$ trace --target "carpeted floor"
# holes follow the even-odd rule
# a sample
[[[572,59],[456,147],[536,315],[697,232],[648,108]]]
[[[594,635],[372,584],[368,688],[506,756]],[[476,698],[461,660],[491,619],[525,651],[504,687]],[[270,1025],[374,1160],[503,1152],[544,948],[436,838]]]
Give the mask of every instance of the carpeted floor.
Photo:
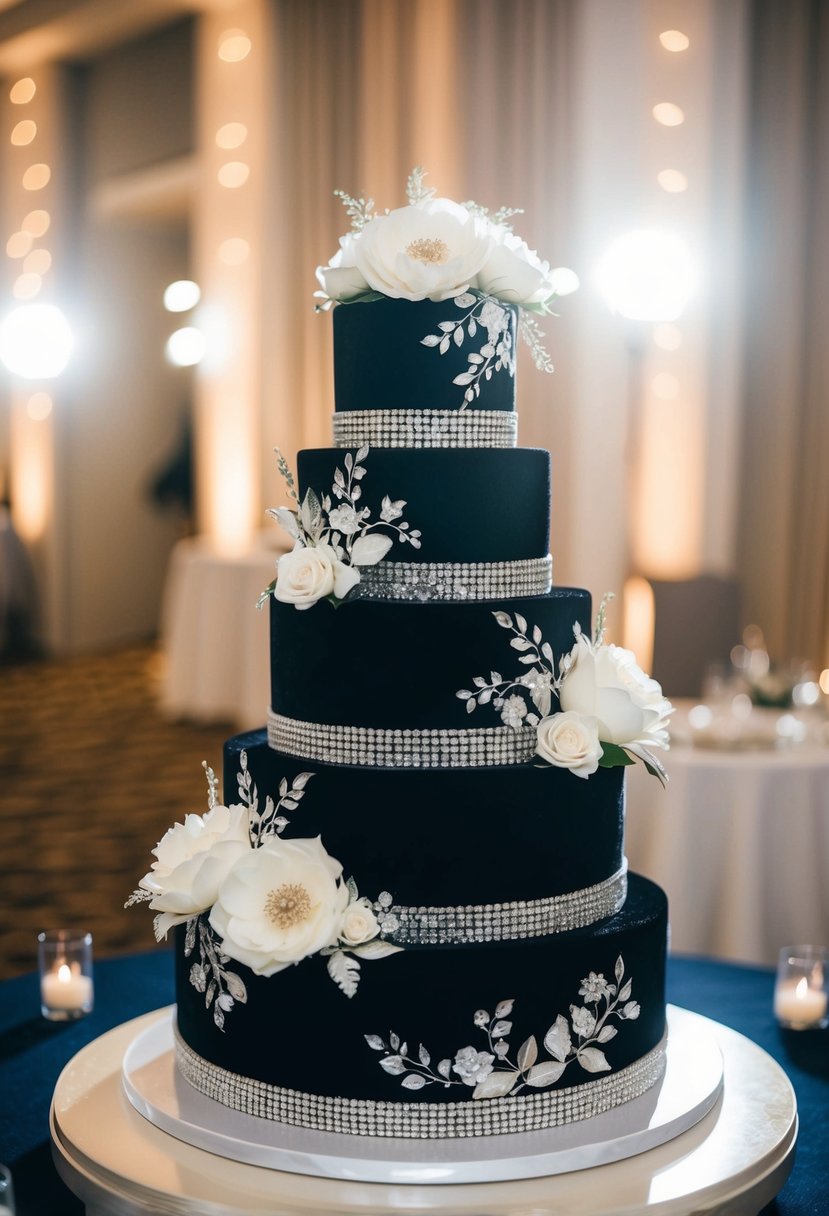
[[[96,956],[152,947],[152,914],[144,907],[123,908],[124,901],[153,861],[150,851],[170,825],[189,811],[204,812],[207,788],[200,762],[205,758],[220,774],[222,741],[234,731],[231,725],[206,727],[165,721],[155,706],[161,655],[149,645],[103,655],[0,667],[0,979],[36,967],[36,934],[46,927],[79,927],[92,931]]]

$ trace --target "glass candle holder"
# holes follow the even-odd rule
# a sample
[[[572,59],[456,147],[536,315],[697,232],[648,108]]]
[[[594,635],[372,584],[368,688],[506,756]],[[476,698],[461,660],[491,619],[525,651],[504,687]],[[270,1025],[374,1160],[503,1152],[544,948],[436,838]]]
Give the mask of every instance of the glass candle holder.
[[[92,969],[92,934],[61,929],[42,932],[38,935],[38,955],[42,1016],[51,1021],[70,1021],[84,1016],[92,1011],[94,1000]]]
[[[781,948],[779,957],[774,997],[774,1010],[778,1023],[786,1029],[799,1030],[825,1028],[829,1023],[829,950],[823,947],[799,945]]]

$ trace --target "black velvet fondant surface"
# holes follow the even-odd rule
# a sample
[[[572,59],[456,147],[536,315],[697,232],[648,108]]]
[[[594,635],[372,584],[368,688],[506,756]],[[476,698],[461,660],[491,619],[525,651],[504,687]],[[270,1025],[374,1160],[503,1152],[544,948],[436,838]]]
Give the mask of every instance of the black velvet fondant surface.
[[[373,521],[378,519],[383,496],[406,501],[404,520],[422,533],[422,547],[418,550],[396,541],[387,556],[386,561],[461,562],[503,561],[545,557],[549,550],[550,488],[550,456],[542,449],[371,449],[365,461],[366,475],[361,484],[363,505],[371,507]],[[344,451],[336,449],[302,450],[298,456],[298,476],[301,496],[310,487],[320,496],[331,491],[335,468],[343,469]]]
[[[455,697],[458,690],[469,689],[476,674],[486,678],[493,669],[509,679],[525,671],[509,641],[513,635],[495,623],[494,610],[514,611],[513,602],[421,604],[349,601],[336,608],[324,600],[303,611],[271,598],[271,706],[277,713],[302,721],[399,729],[488,727],[501,725],[499,714],[489,704],[468,715],[464,701]],[[585,590],[555,587],[549,594],[516,601],[530,628],[537,624],[557,659],[574,646],[573,624],[590,631],[590,596]]]
[[[354,877],[362,894],[375,898],[383,890],[389,890],[398,904],[447,906],[543,898],[589,887],[612,876],[622,864],[623,828],[623,768],[601,769],[586,781],[565,770],[523,765],[509,768],[401,771],[329,766],[285,756],[269,748],[261,731],[234,737],[225,746],[224,790],[229,801],[238,801],[237,780],[243,748],[263,808],[268,794],[277,802],[280,782],[285,777],[290,785],[299,771],[315,773],[297,810],[285,812],[291,821],[285,836],[321,837],[326,850],[343,864],[345,875]]]
[[[626,979],[632,980],[631,998],[641,1006],[638,1019],[614,1023],[619,1033],[602,1047],[613,1071],[625,1067],[653,1048],[663,1036],[667,909],[664,892],[645,879],[634,877],[625,910],[588,929],[538,939],[467,946],[411,947],[386,959],[362,964],[360,985],[355,996],[349,1000],[328,977],[324,959],[314,956],[267,979],[254,976],[246,967],[234,966],[246,984],[248,1001],[232,1008],[225,1031],[218,1030],[201,994],[189,982],[190,961],[183,956],[181,928],[176,933],[178,1024],[185,1041],[204,1058],[236,1073],[305,1092],[357,1098],[436,1102],[469,1099],[472,1090],[433,1085],[415,1095],[401,1087],[401,1078],[387,1075],[362,1036],[395,1032],[414,1050],[422,1042],[434,1060],[453,1056],[464,1046],[488,1049],[486,1035],[472,1023],[479,1008],[492,1014],[498,1001],[514,999],[510,1042],[515,1050],[531,1034],[540,1043],[560,1013],[568,1018],[571,1005],[580,1006],[579,986],[589,971],[603,974],[612,983],[617,957],[623,956]],[[556,1087],[588,1083],[596,1077],[571,1063]]]
[[[467,353],[479,351],[486,338],[485,331],[479,328],[477,339],[467,338],[460,348],[451,342],[445,355],[421,343],[426,334],[440,334],[439,323],[459,320],[467,310],[458,309],[451,299],[442,302],[397,300],[387,298],[364,303],[341,304],[333,309],[335,402],[337,411],[372,409],[410,409],[423,408],[456,410],[463,406],[465,388],[452,383],[456,376],[467,371]],[[515,378],[504,368],[482,383],[480,396],[469,408],[486,410],[514,410]],[[512,341],[515,346],[516,314],[514,309],[504,304],[511,317]]]

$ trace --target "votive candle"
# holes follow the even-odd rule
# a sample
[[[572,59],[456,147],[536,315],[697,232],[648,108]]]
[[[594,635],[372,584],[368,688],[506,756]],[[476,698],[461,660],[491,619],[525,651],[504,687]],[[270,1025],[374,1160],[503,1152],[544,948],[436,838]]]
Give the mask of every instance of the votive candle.
[[[92,974],[92,935],[87,933],[77,933],[66,930],[45,931],[38,936],[41,1007],[42,1015],[49,1020],[58,1021],[72,1020],[84,1016],[93,1009],[94,993]]]
[[[786,1028],[797,1030],[822,1028],[829,1024],[829,995],[825,986],[829,970],[829,956],[824,948],[809,946],[784,947],[780,952],[774,998],[774,1013],[779,1023]]]

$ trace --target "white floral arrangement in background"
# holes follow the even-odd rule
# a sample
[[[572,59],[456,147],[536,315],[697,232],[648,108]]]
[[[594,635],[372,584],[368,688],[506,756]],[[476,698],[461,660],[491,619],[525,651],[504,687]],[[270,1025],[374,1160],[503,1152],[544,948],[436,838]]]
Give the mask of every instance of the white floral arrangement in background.
[[[506,681],[498,671],[492,671],[488,680],[481,675],[473,679],[474,688],[458,690],[456,696],[465,701],[468,713],[490,702],[505,724],[518,731],[529,725],[536,729],[536,755],[547,765],[568,769],[579,778],[587,778],[600,768],[627,765],[638,759],[665,785],[667,773],[652,749],[669,749],[668,721],[674,707],[663,695],[659,683],[644,674],[631,651],[604,641],[607,595],[601,603],[592,640],[584,635],[578,623],[574,627],[575,643],[571,651],[560,659],[556,675],[553,652],[537,625],[530,630],[522,613],[493,612],[497,624],[513,634],[509,645],[521,654],[518,661],[529,669]],[[551,714],[553,696],[558,698],[560,710]]]
[[[243,979],[228,967],[232,960],[245,965],[256,975],[270,976],[313,955],[326,956],[329,975],[349,998],[357,991],[361,960],[378,960],[402,949],[381,938],[398,927],[389,892],[383,892],[374,903],[360,895],[353,877],[344,882],[342,864],[327,853],[320,838],[282,839],[288,820],[280,811],[297,809],[313,773],[299,773],[290,787],[283,778],[276,804],[269,795],[263,811],[242,751],[238,781],[241,803],[228,807],[218,804],[215,773],[205,765],[208,781],[208,812],[203,816],[191,814],[168,830],[152,853],[156,859],[124,906],[147,902],[156,915],[153,929],[159,942],[176,925],[186,923],[185,954],[188,958],[198,946],[198,960],[191,966],[190,983],[201,992],[219,1030],[235,1004],[248,1002]]]
[[[378,564],[393,546],[394,538],[417,549],[421,547],[421,533],[402,519],[405,500],[392,501],[388,495],[383,496],[378,520],[371,522],[371,508],[357,504],[362,496],[361,482],[367,471],[364,462],[370,450],[366,444],[353,455],[348,451],[344,458],[344,470],[336,467],[331,493],[340,505],[334,506],[330,494],[319,495],[309,487],[300,503],[294,477],[282,454],[277,450],[278,467],[297,509],[278,507],[267,511],[294,539],[294,549],[278,558],[276,577],[259,598],[259,607],[273,594],[276,599],[305,611],[323,597],[338,606],[360,580],[360,568]],[[393,535],[382,535],[374,529],[387,528]]]
[[[389,1075],[402,1077],[401,1085],[408,1090],[419,1090],[434,1084],[473,1088],[472,1100],[497,1098],[520,1093],[526,1087],[533,1089],[545,1088],[557,1082],[572,1062],[591,1074],[612,1071],[601,1047],[617,1035],[618,1029],[610,1020],[629,1021],[639,1019],[640,1005],[631,999],[632,981],[624,978],[624,963],[621,954],[615,963],[615,982],[608,982],[602,973],[591,972],[581,982],[578,994],[584,998],[584,1005],[570,1004],[570,1019],[560,1013],[544,1036],[542,1043],[551,1058],[539,1061],[539,1048],[535,1036],[530,1036],[517,1051],[514,1061],[510,1059],[508,1038],[512,1031],[513,1000],[500,1001],[492,1018],[487,1010],[478,1010],[473,1017],[474,1025],[485,1033],[489,1050],[480,1050],[470,1045],[439,1061],[433,1069],[429,1051],[421,1044],[415,1057],[396,1033],[390,1033],[388,1040],[376,1034],[364,1035],[369,1047],[384,1054],[378,1063]]]
[[[462,410],[480,395],[481,384],[503,369],[514,375],[515,362],[508,305],[518,310],[520,336],[527,342],[537,368],[546,372],[554,371],[536,315],[551,315],[556,292],[553,270],[513,232],[510,221],[521,209],[502,208],[492,214],[472,200],[461,204],[435,195],[424,183],[425,170],[415,167],[407,182],[408,206],[376,214],[374,200],[335,191],[351,219],[352,230],[340,239],[340,247],[328,264],[317,268],[319,310],[337,303],[367,303],[383,297],[411,300],[451,301],[463,316],[450,314],[438,326],[438,332],[425,335],[421,343],[444,354],[479,335],[483,342],[467,354],[468,369],[452,381],[464,389]]]

